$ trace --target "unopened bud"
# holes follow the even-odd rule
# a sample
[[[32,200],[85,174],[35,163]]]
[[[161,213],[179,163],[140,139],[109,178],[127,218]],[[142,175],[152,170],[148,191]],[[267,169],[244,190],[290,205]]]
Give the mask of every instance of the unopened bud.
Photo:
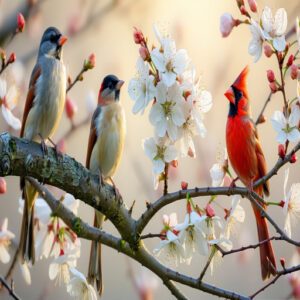
[[[297,159],[296,153],[293,153],[290,160],[290,163],[294,163],[298,160]]]
[[[16,55],[13,51],[10,55],[8,60],[7,63],[8,64],[14,63],[16,59]]]
[[[210,204],[208,204],[205,209],[206,213],[206,215],[210,218],[211,218],[215,216],[215,212],[213,208]]]
[[[285,259],[284,258],[280,258],[280,262],[283,269],[285,269]]]
[[[257,11],[257,5],[256,0],[248,0],[248,4],[252,12],[256,13]]]
[[[165,226],[169,226],[169,224],[170,220],[168,215],[164,214],[162,218],[163,219],[163,223]]]
[[[95,66],[96,62],[96,58],[94,53],[93,53],[89,56],[88,60],[85,60],[84,63],[84,69],[86,70],[93,69]]]
[[[178,166],[178,160],[172,160],[174,161],[170,161],[172,162],[170,163],[172,167],[177,168]]]
[[[270,57],[272,56],[274,52],[269,44],[265,44],[264,47],[264,52],[265,56],[269,58]]]
[[[261,124],[266,122],[266,117],[264,115],[260,115],[259,119],[258,120],[258,124]]]
[[[279,144],[278,147],[278,156],[282,159],[284,159],[286,154],[285,147],[283,144]]]
[[[78,109],[75,103],[69,98],[66,99],[65,111],[66,109],[66,114],[69,119],[73,119],[74,116]]]
[[[0,49],[0,57],[2,62],[5,62],[6,58],[6,53],[5,52],[1,47]]]
[[[291,79],[295,80],[296,79],[298,78],[298,71],[299,73],[298,68],[298,66],[296,64],[292,64],[290,68],[291,69],[290,73]]]
[[[17,16],[17,32],[23,32],[25,27],[25,21],[24,17],[20,12]]]
[[[267,70],[267,78],[270,83],[275,81],[275,75],[273,71],[274,70]]]
[[[181,184],[181,189],[183,190],[187,190],[188,187],[188,183],[184,181],[182,181]]]
[[[145,39],[143,34],[141,30],[140,30],[135,27],[134,28],[133,36],[134,38],[134,42],[137,44],[143,44],[145,43]]]
[[[143,46],[142,45],[139,49],[139,53],[141,57],[144,61],[148,61],[150,57],[150,56],[149,52],[147,48]]]
[[[276,93],[278,90],[278,88],[275,81],[274,82],[270,82],[269,85],[270,89],[272,93]]]
[[[3,177],[0,177],[0,194],[5,194],[7,190],[7,186],[6,181]]]
[[[250,17],[250,16],[247,10],[243,4],[240,8],[240,10],[241,14],[246,16],[249,17]]]
[[[281,200],[279,204],[279,206],[283,208],[285,204],[285,201],[283,200]]]
[[[289,57],[287,64],[287,67],[289,67],[293,64],[294,60],[294,58],[295,58],[293,54],[292,53]]]
[[[190,201],[188,201],[187,204],[187,212],[189,215],[192,211],[192,207]]]
[[[221,33],[224,38],[230,35],[231,32],[233,28],[236,24],[236,22],[232,15],[228,13],[224,13],[220,18],[220,31]]]

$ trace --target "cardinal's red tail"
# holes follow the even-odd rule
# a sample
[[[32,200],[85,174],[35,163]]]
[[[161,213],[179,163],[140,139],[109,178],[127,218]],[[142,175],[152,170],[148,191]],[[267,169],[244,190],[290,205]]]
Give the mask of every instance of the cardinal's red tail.
[[[262,278],[263,280],[267,279],[273,275],[276,275],[276,262],[273,248],[271,242],[272,241],[269,241],[260,246],[260,252],[261,270]],[[268,226],[266,218],[262,217],[261,214],[260,210],[253,204],[252,206],[253,208],[257,225],[259,243],[266,240],[270,238],[269,233]],[[262,187],[258,187],[255,191],[256,193],[262,197],[263,197],[263,189]]]

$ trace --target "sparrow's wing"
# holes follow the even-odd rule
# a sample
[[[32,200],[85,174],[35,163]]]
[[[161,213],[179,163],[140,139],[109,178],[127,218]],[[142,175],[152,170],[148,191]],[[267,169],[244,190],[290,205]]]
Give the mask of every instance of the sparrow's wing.
[[[25,126],[28,114],[33,105],[33,103],[35,96],[35,86],[37,81],[41,74],[41,69],[39,65],[37,64],[36,64],[32,72],[27,96],[23,114],[22,125],[20,133],[20,137],[23,137],[24,133]]]
[[[89,168],[90,168],[90,161],[92,152],[97,139],[97,134],[96,123],[98,118],[101,113],[101,108],[102,107],[98,106],[95,111],[93,115],[91,123],[89,139],[88,143],[88,147],[86,159],[86,167]]]

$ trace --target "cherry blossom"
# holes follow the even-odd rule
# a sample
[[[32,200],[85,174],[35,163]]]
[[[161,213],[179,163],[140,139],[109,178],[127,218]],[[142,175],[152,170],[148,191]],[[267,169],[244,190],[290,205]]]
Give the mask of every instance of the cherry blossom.
[[[230,34],[236,23],[234,19],[231,14],[227,13],[224,13],[220,18],[220,32],[221,30],[222,37],[226,37]]]
[[[210,174],[212,181],[212,186],[215,187],[223,186],[224,180],[226,174],[226,170],[228,166],[228,161],[227,152],[225,148],[223,156],[222,154],[221,157],[217,159],[217,163],[213,164],[213,165],[210,170]]]
[[[18,130],[21,128],[21,124],[20,120],[13,115],[11,111],[12,110],[13,110],[16,104],[17,99],[17,95],[18,95],[16,87],[13,84],[7,91],[7,82],[4,80],[0,79],[0,103],[3,117],[8,125],[12,127],[13,129]]]
[[[260,26],[255,20],[251,19],[251,23],[249,27],[252,35],[252,38],[250,42],[248,47],[248,51],[251,56],[254,56],[254,62],[256,62],[260,59],[262,52],[264,37],[263,32]]]

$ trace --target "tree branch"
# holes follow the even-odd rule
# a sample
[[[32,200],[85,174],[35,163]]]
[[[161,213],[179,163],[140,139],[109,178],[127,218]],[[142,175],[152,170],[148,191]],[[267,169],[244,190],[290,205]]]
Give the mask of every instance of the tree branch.
[[[14,291],[13,284],[10,286],[5,279],[1,276],[0,277],[0,281],[1,285],[5,287],[9,294],[12,298],[17,300],[21,300],[21,299]]]

